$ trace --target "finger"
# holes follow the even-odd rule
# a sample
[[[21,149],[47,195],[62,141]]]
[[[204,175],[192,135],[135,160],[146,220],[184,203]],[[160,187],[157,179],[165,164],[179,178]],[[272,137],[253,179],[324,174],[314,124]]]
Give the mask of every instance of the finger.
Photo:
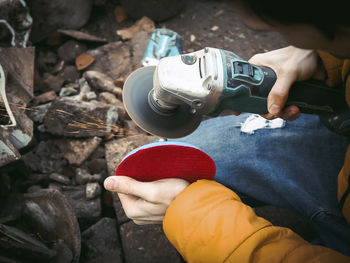
[[[164,215],[157,215],[159,216],[147,217],[143,217],[135,218],[134,220],[144,221],[155,222],[159,222],[163,221],[164,217]]]
[[[293,121],[299,117],[300,117],[301,113],[298,107],[293,105],[284,109],[280,117],[285,120]]]
[[[140,182],[129,177],[123,176],[113,176],[107,178],[104,184],[106,189],[112,191],[125,194],[133,195],[154,204],[165,204],[169,205],[176,195],[190,184],[185,180],[177,178],[171,178],[159,180],[151,182]]]
[[[270,64],[274,64],[271,61],[271,56],[266,54],[267,53],[259,53],[261,54],[256,54],[249,59],[248,62],[255,65],[260,66],[270,66]]]
[[[268,120],[272,120],[276,118],[278,118],[278,117],[269,113],[265,114],[263,114],[259,115],[266,119]]]
[[[123,208],[127,217],[131,219],[146,218],[152,218],[162,216],[164,216],[167,206],[161,204],[157,204],[151,203],[145,200],[134,196],[118,193],[119,198],[121,202]]]
[[[294,80],[290,77],[285,75],[280,75],[277,79],[267,98],[268,109],[269,113],[275,116],[280,117],[280,115],[285,104],[288,98],[289,91],[291,87]]]
[[[110,176],[104,181],[104,185],[107,190],[124,194],[131,195],[147,200],[150,199],[151,193],[152,193],[152,189],[150,189],[149,183],[141,182],[129,177],[125,176]]]
[[[163,220],[159,221],[151,221],[137,220],[133,220],[134,223],[138,225],[143,225],[158,224],[162,224]]]

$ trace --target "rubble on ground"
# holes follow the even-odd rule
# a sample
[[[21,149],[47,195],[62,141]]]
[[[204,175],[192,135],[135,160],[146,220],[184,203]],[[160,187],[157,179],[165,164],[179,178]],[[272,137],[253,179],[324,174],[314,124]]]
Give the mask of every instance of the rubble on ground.
[[[153,233],[150,239],[138,234],[145,227],[137,226],[126,217],[118,198],[104,190],[103,181],[109,175],[113,175],[118,162],[130,151],[139,146],[157,140],[156,136],[151,136],[135,126],[126,113],[122,100],[122,87],[127,76],[139,66],[148,40],[148,35],[154,28],[154,23],[148,17],[135,23],[126,43],[122,41],[109,42],[96,36],[73,29],[59,29],[55,39],[50,36],[52,43],[66,37],[54,51],[49,49],[39,49],[35,51],[36,57],[34,68],[34,48],[23,49],[26,54],[20,55],[20,50],[4,50],[0,55],[15,54],[19,62],[28,65],[33,64],[22,72],[14,72],[14,77],[10,79],[8,85],[27,88],[26,93],[17,92],[15,97],[10,91],[11,101],[24,107],[20,113],[25,117],[18,118],[19,109],[14,107],[15,115],[20,124],[29,120],[29,127],[22,129],[30,134],[31,147],[20,156],[17,149],[3,136],[3,141],[11,147],[14,157],[7,159],[6,164],[18,158],[23,164],[22,182],[13,188],[10,178],[13,168],[0,176],[0,181],[10,180],[1,187],[8,187],[6,192],[21,191],[20,214],[15,220],[0,213],[0,224],[23,220],[23,215],[27,220],[25,227],[14,223],[14,228],[7,228],[7,223],[3,226],[5,233],[19,233],[29,247],[22,249],[21,255],[16,255],[16,260],[24,255],[37,261],[68,262],[78,262],[79,258],[85,262],[91,262],[113,258],[117,262],[132,262],[135,254],[135,260],[142,260],[146,252],[148,260],[156,259],[159,261],[171,254],[173,258],[171,262],[179,262],[180,258],[166,239],[159,226],[148,230]],[[149,243],[147,250],[158,246],[167,248],[156,255],[139,248],[145,242]],[[34,225],[39,236],[29,239],[28,232]],[[61,209],[66,210],[58,218],[54,218],[52,213]],[[115,219],[104,217],[106,208]],[[13,250],[5,253],[6,258],[13,258]],[[52,232],[51,226],[55,226],[61,232]],[[121,246],[130,243],[126,251]],[[46,25],[51,30],[57,25]],[[40,241],[43,237],[50,243]],[[22,73],[25,80],[19,81]],[[71,227],[64,228],[62,224],[67,224]],[[8,205],[13,201],[1,202]],[[6,64],[6,71],[12,68]],[[2,231],[0,226],[0,240]]]
[[[104,178],[113,175],[118,164],[130,151],[142,145],[159,140],[157,136],[152,136],[135,125],[126,112],[122,100],[122,91],[125,80],[132,71],[140,67],[150,32],[157,27],[172,27],[172,22],[158,23],[179,13],[185,6],[185,0],[173,1],[99,0],[56,1],[42,0],[33,1],[17,0],[5,0],[0,2],[0,19],[5,19],[14,30],[14,34],[5,23],[0,23],[0,62],[6,73],[6,94],[18,125],[6,129],[0,128],[0,262],[25,262],[29,260],[39,262],[182,262],[181,257],[167,240],[160,225],[152,226],[137,226],[127,218],[117,195],[106,191],[103,186]],[[178,28],[192,49],[206,43],[197,31],[189,31],[182,24],[197,21],[195,9],[178,17]],[[218,20],[225,11],[212,5],[213,13],[212,19]],[[212,39],[220,33],[221,27],[207,33],[205,38]],[[10,17],[6,10],[15,10],[18,16]],[[9,120],[0,118],[0,125],[8,124]],[[231,41],[232,34],[230,30],[225,37]],[[233,28],[234,34],[238,35],[239,29]],[[4,107],[0,103],[0,111],[4,114]],[[100,16],[91,16],[96,11]],[[244,41],[253,36],[248,34]],[[13,23],[16,19],[22,23]]]

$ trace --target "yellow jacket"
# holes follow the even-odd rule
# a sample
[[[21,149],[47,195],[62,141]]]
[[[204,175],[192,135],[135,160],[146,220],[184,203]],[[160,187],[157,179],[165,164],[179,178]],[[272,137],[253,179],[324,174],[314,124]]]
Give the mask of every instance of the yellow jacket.
[[[311,245],[291,230],[287,228],[274,226],[266,220],[256,215],[252,208],[242,203],[240,199],[234,192],[222,185],[213,181],[199,180],[189,186],[175,198],[167,210],[163,224],[164,231],[170,241],[184,258],[188,262],[270,262],[350,262],[350,258],[326,247]],[[328,74],[328,85],[338,85],[345,77],[346,71],[350,69],[350,61],[338,60],[320,51],[321,56]],[[343,214],[350,223],[350,198],[343,196],[349,195],[350,151],[349,149],[344,167],[338,176],[338,200],[343,203]],[[347,82],[347,90],[346,94],[348,105],[350,101],[350,76]]]

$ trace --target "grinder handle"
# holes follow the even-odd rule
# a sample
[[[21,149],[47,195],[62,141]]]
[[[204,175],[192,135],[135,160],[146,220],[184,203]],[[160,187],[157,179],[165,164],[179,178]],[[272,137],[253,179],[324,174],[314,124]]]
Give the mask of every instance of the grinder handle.
[[[287,101],[285,106],[293,105],[298,106],[301,112],[305,113],[322,115],[325,114],[333,114],[341,111],[347,108],[345,100],[344,90],[341,88],[331,88],[326,85],[324,81],[316,80],[306,80],[308,81],[295,82],[290,89]],[[251,94],[254,96],[263,97],[267,98],[277,78],[276,73],[271,68],[258,66],[263,72],[264,76],[263,82],[259,86],[251,87]]]

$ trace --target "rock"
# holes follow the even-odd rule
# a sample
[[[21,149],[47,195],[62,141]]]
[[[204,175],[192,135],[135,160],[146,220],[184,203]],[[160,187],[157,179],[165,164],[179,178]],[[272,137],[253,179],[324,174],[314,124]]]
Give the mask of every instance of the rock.
[[[28,4],[30,8],[30,12],[33,17],[33,26],[30,38],[32,42],[37,42],[45,38],[52,32],[58,29],[78,29],[84,25],[89,19],[93,3],[92,0],[77,0],[75,1],[65,0],[57,2],[58,1],[42,0],[35,1],[31,1]]]
[[[115,86],[114,83],[113,79],[102,73],[97,71],[86,71],[83,76],[86,79],[90,86],[98,90],[100,90],[110,92],[116,95],[120,98],[121,98],[122,94],[122,89]]]
[[[84,100],[90,101],[93,100],[95,101],[93,101],[94,103],[98,101],[95,100],[97,97],[96,93],[91,91],[91,92],[86,93],[86,94],[84,98]]]
[[[125,135],[129,136],[130,135],[136,135],[141,133],[142,134],[148,134],[147,132],[143,130],[138,126],[136,125],[134,121],[130,120],[125,120],[124,123],[124,129]]]
[[[86,139],[67,140],[69,139],[62,140],[58,141],[58,145],[63,154],[64,158],[68,160],[69,164],[79,166],[87,159],[94,150],[98,147],[102,140],[101,138],[97,137],[92,137],[94,138]]]
[[[75,214],[81,226],[85,226],[95,222],[101,217],[102,210],[101,207],[101,199],[100,197],[90,200],[86,199],[85,186],[71,186],[62,188],[62,193],[65,197],[72,207]]]
[[[126,10],[129,16],[135,19],[139,19],[143,16],[146,16],[156,21],[163,21],[168,19],[174,16],[180,12],[185,6],[186,0],[145,0],[141,2],[137,0],[121,0],[121,4]]]
[[[48,110],[51,105],[51,103],[46,103],[48,104],[44,104],[32,107],[27,111],[27,114],[32,121],[42,123],[46,114]]]
[[[72,166],[67,166],[65,167],[64,168],[62,174],[67,177],[69,178],[73,178],[75,175],[75,168]]]
[[[29,187],[26,191],[28,193],[34,193],[39,191],[43,189],[40,185],[33,185]]]
[[[44,119],[44,124],[47,132],[56,135],[71,137],[93,137],[97,136],[102,137],[119,132],[121,126],[119,117],[122,112],[121,108],[101,103],[91,103],[72,99],[68,97],[64,97],[53,101]]]
[[[56,31],[55,31],[51,33],[50,33],[44,41],[44,43],[50,47],[55,47],[53,48],[57,49],[57,47],[63,44],[66,40],[66,38],[64,38],[64,36]]]
[[[51,75],[47,76],[44,80],[44,82],[49,88],[51,90],[55,92],[59,92],[65,81],[64,76],[61,74],[57,75]]]
[[[37,126],[37,130],[42,133],[45,133],[46,131],[46,130],[43,124],[41,124]]]
[[[132,54],[129,45],[119,41],[118,42],[114,42],[101,46],[96,49],[87,51],[87,54],[94,57],[95,61],[89,68],[91,70],[101,72],[113,79],[116,79],[120,77],[125,77],[129,75],[137,66],[132,64]]]
[[[40,104],[47,103],[57,98],[57,96],[55,92],[56,91],[49,91],[47,92],[46,92],[40,95],[35,97],[34,99],[34,103],[35,105]]]
[[[47,92],[48,90],[48,86],[46,82],[43,79],[40,74],[36,69],[34,72],[34,82],[33,80],[34,87],[34,91],[37,92]]]
[[[121,77],[119,78],[114,80],[115,87],[116,86],[122,88],[123,88],[125,82],[125,78]]]
[[[25,221],[30,222],[32,227],[42,238],[48,242],[58,242],[58,240],[63,240],[64,242],[73,253],[73,257],[72,262],[79,262],[81,247],[81,240],[80,231],[77,220],[72,208],[64,197],[59,191],[51,189],[45,189],[47,190],[42,190],[36,193],[24,194],[25,200],[23,213]]]
[[[193,34],[191,34],[190,37],[190,42],[194,42],[196,39],[195,35]]]
[[[160,138],[153,136],[149,136],[141,134],[141,135],[130,136],[125,138],[110,141],[105,144],[106,156],[108,171],[109,176],[114,175],[116,167],[125,156],[131,151],[135,149],[140,146],[153,142],[154,142]]]
[[[125,263],[131,263],[156,262],[179,263],[183,261],[180,256],[174,247],[170,243],[164,234],[161,225],[147,225],[139,226],[130,221],[120,226],[120,233],[123,247],[124,251]]]
[[[118,235],[117,224],[115,219],[105,217],[100,220],[95,224],[89,228],[85,230],[82,234],[82,248],[84,257],[83,258],[84,262],[92,260],[102,256],[112,259],[111,261],[95,261],[98,262],[112,262],[121,263],[123,262],[121,248],[120,239]]]
[[[55,173],[53,173],[49,175],[49,178],[52,180],[61,184],[68,185],[71,183],[70,178],[67,177],[61,174]]]
[[[109,104],[122,108],[124,107],[122,101],[118,99],[117,98],[115,95],[109,92],[102,92],[100,93],[99,94],[99,101],[100,101],[104,103]],[[122,114],[125,115],[125,114],[126,113]]]
[[[39,51],[37,56],[36,59],[36,68],[41,72],[51,72],[51,71],[57,63],[58,62],[58,58],[57,54],[51,51]]]
[[[90,86],[84,77],[78,80],[79,83],[80,91],[78,96],[74,96],[76,97],[74,99],[82,101],[87,101],[86,96],[90,91],[91,93],[91,88]]]
[[[56,255],[55,258],[49,263],[68,263],[73,262],[73,258],[74,256],[72,251],[66,243],[61,239],[60,239],[53,243],[52,249],[56,251]]]
[[[29,152],[22,156],[22,160],[23,160],[26,166],[35,172],[47,173],[51,173],[55,172],[60,173],[63,169],[64,166],[66,166],[67,162],[63,157],[63,154],[58,147],[54,141],[48,140],[50,141],[41,141],[35,149]]]
[[[61,74],[62,74],[63,77],[65,82],[72,83],[76,81],[79,77],[79,73],[75,66],[66,66]]]
[[[93,199],[99,196],[100,196],[102,189],[100,185],[101,184],[94,182],[96,183],[87,183],[86,186],[86,199]]]
[[[60,97],[65,97],[75,95],[78,93],[77,89],[76,89],[72,87],[62,87],[59,94]]]
[[[76,172],[75,180],[77,184],[81,185],[85,184],[89,182],[102,182],[103,178],[102,174],[95,174],[91,175],[88,171],[82,168],[78,168],[77,167]]]
[[[131,220],[127,217],[123,208],[120,200],[117,194],[118,193],[111,193],[112,195],[114,209],[119,226],[120,225],[121,225],[129,221]]]
[[[54,182],[53,182],[48,185],[48,189],[52,189],[60,191],[62,190],[62,185]]]
[[[91,155],[89,159],[92,160],[92,159],[103,158],[104,160],[105,156],[105,149],[104,144],[101,144]]]
[[[11,226],[0,224],[0,240],[1,238],[0,247],[0,255],[6,256],[17,259],[16,261],[10,261],[6,260],[1,262],[39,262],[50,262],[56,254],[55,250],[50,249],[42,242],[32,237],[32,235],[21,230],[21,229]],[[4,258],[0,258],[1,261]]]
[[[33,173],[29,173],[27,177],[27,179],[30,185],[31,184],[40,184],[46,181],[47,181],[48,177],[47,179],[47,174]]]
[[[70,40],[66,42],[63,45],[58,48],[58,54],[61,60],[65,61],[67,63],[71,63],[75,62],[76,57],[85,52],[86,50],[87,49],[85,44],[79,42],[74,40]]]
[[[93,159],[87,162],[87,164],[89,171],[93,174],[106,173],[107,171],[107,163],[105,159],[99,158],[101,159]]]
[[[141,31],[137,33],[136,33],[134,37],[131,40],[131,46],[133,57],[132,56],[133,63],[137,68],[141,67],[141,62],[145,52],[149,38],[149,33],[145,31]]]
[[[51,72],[51,74],[56,74],[62,71],[66,63],[63,61],[59,61],[54,67]]]

